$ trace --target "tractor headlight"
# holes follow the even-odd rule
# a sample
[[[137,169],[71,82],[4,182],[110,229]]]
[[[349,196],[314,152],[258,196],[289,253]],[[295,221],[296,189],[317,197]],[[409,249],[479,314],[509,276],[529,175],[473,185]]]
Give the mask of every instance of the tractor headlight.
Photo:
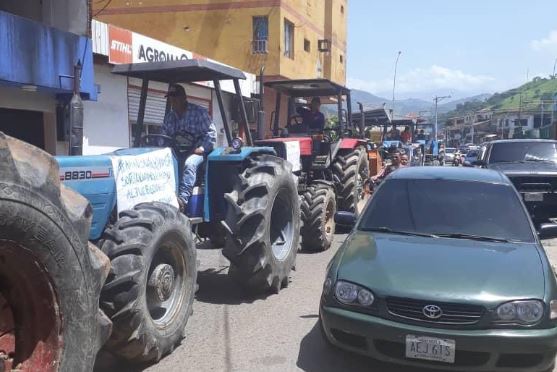
[[[234,138],[232,141],[232,148],[237,151],[241,149],[243,145],[243,142],[241,138]]]
[[[504,303],[497,307],[496,312],[497,321],[507,323],[532,324],[539,322],[542,318],[544,313],[544,306],[542,302],[538,300],[529,300],[525,301],[515,301]]]
[[[369,290],[355,284],[347,282],[342,281],[338,281],[335,286],[335,298],[340,302],[348,305],[371,306],[375,300],[373,293]]]

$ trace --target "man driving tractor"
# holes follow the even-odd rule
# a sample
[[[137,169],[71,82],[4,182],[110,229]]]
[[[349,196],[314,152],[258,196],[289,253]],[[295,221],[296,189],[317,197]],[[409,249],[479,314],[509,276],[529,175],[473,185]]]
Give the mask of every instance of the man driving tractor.
[[[177,146],[185,150],[179,155],[179,161],[184,161],[184,169],[182,179],[179,185],[178,201],[181,212],[185,211],[196,181],[196,175],[198,167],[202,164],[206,155],[213,150],[216,140],[216,129],[214,124],[206,109],[202,107],[188,102],[186,93],[184,88],[180,85],[175,84],[170,86],[167,96],[171,105],[171,109],[165,117],[162,129],[162,134],[174,138]]]
[[[312,97],[310,109],[303,107],[298,107],[296,110],[298,114],[302,117],[302,125],[309,130],[323,132],[325,125],[325,119],[324,115],[320,111],[321,101],[319,97]]]
[[[364,184],[364,188],[367,188],[371,194],[374,190],[374,188],[390,174],[400,168],[408,166],[408,155],[405,154],[401,155],[400,152],[397,152],[392,155],[391,160],[391,164],[383,168],[378,174],[374,176],[369,178]]]

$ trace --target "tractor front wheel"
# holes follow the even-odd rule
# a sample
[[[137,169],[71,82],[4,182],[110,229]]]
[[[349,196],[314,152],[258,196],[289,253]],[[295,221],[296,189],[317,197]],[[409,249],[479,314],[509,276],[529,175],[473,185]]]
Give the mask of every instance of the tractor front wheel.
[[[227,213],[224,223],[227,233],[223,254],[231,263],[229,274],[250,290],[261,293],[271,291],[278,293],[282,287],[288,285],[290,271],[294,266],[300,238],[300,208],[296,185],[289,163],[277,157],[269,155],[261,155],[255,158],[247,159],[248,165],[242,173],[237,175],[233,191],[224,195],[227,202]]]
[[[309,186],[302,196],[302,201],[301,205],[303,226],[301,230],[302,242],[302,249],[309,251],[325,251],[331,246],[335,229],[334,215],[336,211],[336,206],[335,195],[332,187],[324,184],[314,184]]]
[[[192,310],[196,281],[196,253],[189,220],[174,207],[163,203],[153,202],[136,205],[135,209],[121,212],[119,220],[111,227],[106,230],[100,244],[101,248],[111,260],[112,268],[101,294],[101,306],[113,322],[113,332],[106,349],[115,355],[131,362],[157,361],[164,355],[172,351],[177,343],[183,338],[186,325]]]
[[[352,212],[358,214],[362,211],[367,199],[364,188],[364,184],[369,176],[369,163],[366,151],[364,147],[359,147],[354,150],[344,155],[338,155],[333,166],[333,172],[340,182],[337,198],[337,206],[338,210]]]

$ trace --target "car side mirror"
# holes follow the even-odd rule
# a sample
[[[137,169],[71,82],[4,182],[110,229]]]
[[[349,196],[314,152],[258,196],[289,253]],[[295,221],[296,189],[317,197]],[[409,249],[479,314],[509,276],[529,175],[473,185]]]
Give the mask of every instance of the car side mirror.
[[[355,225],[356,221],[356,215],[353,213],[344,211],[340,211],[335,213],[334,218],[336,224],[343,226],[352,227]]]
[[[541,240],[557,238],[557,224],[551,223],[543,223],[545,224],[541,224],[538,230],[538,235]]]

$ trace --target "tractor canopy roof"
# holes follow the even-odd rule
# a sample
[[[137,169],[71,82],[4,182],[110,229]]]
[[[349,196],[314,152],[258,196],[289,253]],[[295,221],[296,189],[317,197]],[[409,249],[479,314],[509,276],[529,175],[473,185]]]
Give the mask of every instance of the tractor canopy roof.
[[[387,125],[391,123],[391,119],[388,112],[385,108],[380,108],[376,109],[366,110],[362,112],[354,112],[352,115],[352,120],[355,125],[360,122],[362,118],[362,114],[363,112],[365,122],[364,126],[367,127],[378,126],[382,127],[387,124]]]
[[[265,83],[265,86],[273,89],[281,93],[291,97],[330,96],[347,95],[351,92],[348,88],[325,79],[304,79],[302,80],[284,80],[272,81]]]
[[[162,62],[125,64],[115,66],[112,72],[115,74],[167,83],[186,83],[208,81],[221,80],[244,79],[246,78],[243,72],[235,68],[204,60],[189,59],[191,60],[166,61]]]

